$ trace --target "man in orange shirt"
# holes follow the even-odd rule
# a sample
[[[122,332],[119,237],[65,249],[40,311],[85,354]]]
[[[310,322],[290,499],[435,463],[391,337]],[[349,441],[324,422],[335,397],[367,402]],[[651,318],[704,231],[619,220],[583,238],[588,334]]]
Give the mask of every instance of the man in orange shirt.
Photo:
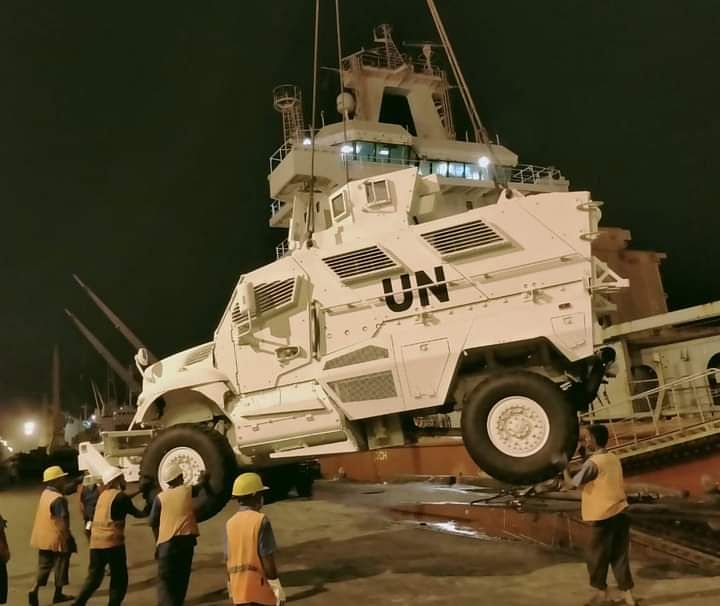
[[[628,606],[636,606],[636,601],[631,591],[634,585],[629,562],[630,536],[630,521],[626,511],[628,505],[625,492],[622,467],[618,456],[606,451],[609,435],[607,428],[601,424],[589,425],[581,436],[589,456],[578,473],[572,478],[566,468],[564,474],[566,486],[581,489],[581,511],[583,521],[591,525],[592,531],[588,557],[588,568],[591,586],[597,591],[589,604],[602,604],[610,601],[607,583],[608,570],[611,565],[624,602]]]
[[[68,577],[69,563],[71,554],[76,551],[76,545],[70,531],[68,502],[64,495],[67,485],[67,475],[60,466],[51,466],[44,471],[43,480],[45,487],[41,495],[36,514],[31,537],[31,546],[39,552],[37,580],[28,595],[29,606],[38,606],[38,597],[39,589],[47,584],[51,570],[55,572],[55,590],[53,598],[53,604],[69,601],[74,598],[63,594],[62,589],[69,582]]]
[[[260,476],[254,473],[246,473],[238,476],[233,485],[232,495],[237,498],[240,505],[239,510],[226,524],[226,562],[230,597],[236,606],[284,606],[286,599],[285,593],[278,576],[274,554],[276,550],[275,540],[269,520],[260,511],[263,505],[263,492],[269,489],[263,485]]]

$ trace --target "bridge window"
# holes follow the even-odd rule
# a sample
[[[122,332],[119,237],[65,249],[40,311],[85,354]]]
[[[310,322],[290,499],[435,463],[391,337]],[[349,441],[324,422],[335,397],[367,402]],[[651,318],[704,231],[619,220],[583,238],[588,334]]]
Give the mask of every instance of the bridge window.
[[[720,407],[720,373],[716,373],[708,375],[708,383],[713,404]],[[713,368],[720,369],[720,353],[715,353],[710,359],[707,366],[708,370]]]
[[[355,144],[355,152],[358,160],[363,161],[375,161],[376,149],[376,144],[372,142],[362,141],[357,141]]]

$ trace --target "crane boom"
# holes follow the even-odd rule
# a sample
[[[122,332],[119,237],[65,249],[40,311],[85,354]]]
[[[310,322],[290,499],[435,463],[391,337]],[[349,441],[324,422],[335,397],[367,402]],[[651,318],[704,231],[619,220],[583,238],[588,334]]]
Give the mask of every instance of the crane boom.
[[[150,362],[153,363],[157,361],[157,358],[142,342],[122,320],[75,274],[72,276],[78,284],[87,294],[110,321],[113,325],[130,343],[136,349],[144,348],[148,351]]]
[[[94,334],[76,317],[66,308],[65,312],[78,329],[94,348],[128,387],[129,390],[137,394],[140,390],[140,385],[125,366],[118,361]]]

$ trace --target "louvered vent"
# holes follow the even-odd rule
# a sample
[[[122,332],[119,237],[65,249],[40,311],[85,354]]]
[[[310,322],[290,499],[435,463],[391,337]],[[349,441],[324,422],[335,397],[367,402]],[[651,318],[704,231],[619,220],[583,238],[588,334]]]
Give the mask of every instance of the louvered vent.
[[[295,282],[295,278],[289,278],[289,279],[260,284],[254,288],[257,312],[260,314],[264,314],[268,312],[277,310],[291,303],[294,298]]]
[[[499,246],[507,243],[506,239],[491,228],[483,220],[477,220],[422,234],[423,238],[444,257],[448,257],[486,248]]]
[[[383,371],[334,382],[328,384],[337,394],[341,401],[346,402],[375,400],[396,397],[397,395],[393,376],[391,371]]]
[[[214,344],[210,343],[200,347],[195,350],[188,355],[184,363],[185,366],[195,364],[205,360],[210,356],[213,350]]]
[[[350,280],[355,279],[391,269],[397,268],[399,265],[377,246],[371,246],[350,252],[323,258],[323,260],[338,277],[343,280]]]
[[[288,278],[288,279],[266,283],[261,283],[254,288],[256,315],[266,315],[272,312],[279,311],[293,303],[295,298],[295,292],[296,278]],[[248,325],[248,311],[240,306],[239,302],[236,302],[232,308],[231,314],[233,322],[238,326]]]
[[[376,360],[389,358],[389,354],[388,349],[373,345],[369,345],[359,349],[342,355],[330,360],[324,365],[324,369],[328,370]]]

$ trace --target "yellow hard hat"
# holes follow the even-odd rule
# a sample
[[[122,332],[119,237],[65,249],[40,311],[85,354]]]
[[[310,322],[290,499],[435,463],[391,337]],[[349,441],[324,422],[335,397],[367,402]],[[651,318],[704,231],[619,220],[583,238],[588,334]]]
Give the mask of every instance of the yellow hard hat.
[[[246,496],[268,490],[270,489],[263,485],[261,477],[255,473],[243,473],[237,477],[233,484],[232,495],[233,497]]]
[[[60,466],[52,466],[44,470],[43,476],[43,482],[46,483],[64,477],[68,475]]]

